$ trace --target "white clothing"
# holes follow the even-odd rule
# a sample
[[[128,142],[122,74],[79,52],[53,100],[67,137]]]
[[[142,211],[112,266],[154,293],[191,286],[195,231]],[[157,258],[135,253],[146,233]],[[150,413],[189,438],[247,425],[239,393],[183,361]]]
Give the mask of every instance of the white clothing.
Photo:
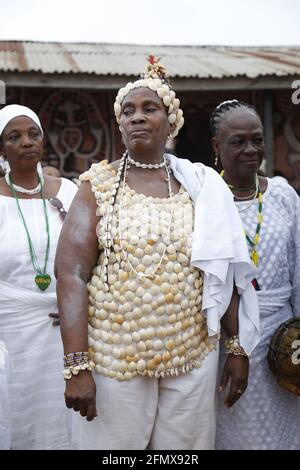
[[[0,339],[5,342],[11,362],[11,371],[9,379],[9,396],[11,412],[12,449],[67,449],[69,445],[67,430],[67,412],[64,401],[64,382],[62,376],[62,364],[63,351],[59,328],[52,326],[52,320],[47,314],[57,312],[56,295],[56,283],[53,270],[57,242],[62,224],[58,211],[47,203],[49,217],[50,239],[50,247],[49,258],[46,272],[51,275],[52,281],[46,292],[40,291],[34,281],[36,273],[32,265],[26,234],[18,213],[16,201],[13,197],[0,196],[0,258],[4,261],[0,263]],[[20,203],[40,266],[43,266],[47,239],[42,199],[19,199]],[[63,179],[57,195],[67,211],[77,190],[76,186],[67,180]]]
[[[203,312],[207,317],[208,329],[210,336],[220,332],[220,319],[227,309],[231,300],[233,284],[234,281],[240,295],[239,312],[239,329],[240,343],[249,355],[259,342],[259,313],[256,293],[251,283],[256,271],[249,258],[244,232],[239,215],[235,207],[232,194],[223,180],[216,171],[200,163],[192,163],[188,160],[180,159],[168,154],[168,158],[175,177],[185,188],[194,202],[195,208],[195,217],[191,264],[204,272],[204,277],[202,306]]]
[[[5,260],[0,263],[0,280],[4,280],[10,284],[37,292],[41,292],[34,280],[36,273],[32,265],[26,233],[18,212],[15,197],[0,196],[0,246],[1,260]],[[45,219],[42,199],[19,199],[20,206],[22,211],[30,234],[40,267],[42,268],[44,264],[47,239],[45,224]],[[58,211],[47,202],[50,232],[50,246],[47,273],[50,274],[52,281],[45,293],[56,292],[56,283],[53,269],[54,267],[56,248],[62,224]],[[73,183],[66,179],[62,178],[61,186],[56,196],[63,204],[67,211],[78,188]]]
[[[3,341],[0,341],[0,398],[1,396],[0,403],[0,450],[9,450],[11,445],[11,434],[10,411],[9,394],[8,389],[9,369],[10,371],[8,352],[5,345]]]
[[[147,449],[187,449],[191,450],[210,449],[214,448],[216,371],[218,360],[218,351],[211,351],[205,359],[200,369],[195,369],[184,375],[158,379],[138,376],[127,382],[118,382],[100,375],[96,376],[98,417],[90,423],[73,411],[72,440],[73,449]],[[184,186],[194,203],[195,214],[191,264],[205,273],[205,284],[202,303],[206,315],[210,336],[220,332],[220,318],[225,312],[230,302],[234,280],[242,297],[239,315],[243,345],[246,350],[251,351],[258,342],[258,316],[257,297],[251,283],[255,271],[250,261],[241,222],[230,192],[218,174],[201,164],[192,164],[187,160],[181,160],[168,155],[175,178]]]
[[[259,242],[257,247],[259,258],[258,273],[256,277],[261,290],[258,293],[260,311],[261,341],[251,355],[248,388],[232,409],[224,409],[222,395],[219,401],[216,447],[219,449],[284,450],[300,449],[300,398],[278,385],[268,366],[267,356],[270,339],[280,324],[296,315],[299,316],[300,308],[300,199],[294,190],[284,182],[268,178],[268,187],[263,196],[263,218]],[[257,201],[240,213],[244,227],[252,240],[254,238],[257,222]],[[237,203],[239,210],[245,208],[249,202]]]
[[[98,416],[90,423],[77,412],[72,412],[72,449],[117,450],[136,450],[151,449],[160,450],[164,449],[173,450],[203,450],[214,448],[215,432],[215,401],[216,375],[219,354],[218,349],[211,352],[204,360],[201,368],[192,370],[188,374],[158,379],[138,376],[127,382],[119,382],[94,373],[97,390],[96,402]]]

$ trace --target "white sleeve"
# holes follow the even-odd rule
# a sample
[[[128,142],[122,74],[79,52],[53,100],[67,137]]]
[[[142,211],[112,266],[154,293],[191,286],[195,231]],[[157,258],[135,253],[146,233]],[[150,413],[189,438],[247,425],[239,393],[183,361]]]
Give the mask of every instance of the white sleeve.
[[[291,235],[289,256],[290,276],[290,280],[292,287],[291,305],[292,305],[294,315],[299,317],[300,313],[300,199],[296,192],[292,188],[288,188],[290,189],[291,212],[291,216],[293,220],[293,227]]]

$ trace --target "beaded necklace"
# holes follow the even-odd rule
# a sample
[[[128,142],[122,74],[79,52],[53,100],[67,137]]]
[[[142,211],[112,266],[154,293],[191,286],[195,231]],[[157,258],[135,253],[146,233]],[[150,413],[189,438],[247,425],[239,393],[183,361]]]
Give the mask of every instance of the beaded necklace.
[[[259,241],[259,236],[261,228],[262,220],[263,220],[262,211],[262,193],[263,192],[259,191],[258,200],[258,205],[257,224],[254,239],[252,240],[245,230],[245,234],[247,241],[252,249],[251,255],[251,259],[257,268],[259,261],[259,257],[256,249]]]
[[[247,208],[251,205],[258,193],[258,205],[257,224],[254,237],[252,240],[246,231],[245,229],[244,231],[246,238],[246,239],[252,250],[251,253],[251,259],[255,266],[257,267],[259,262],[259,258],[257,250],[257,246],[259,241],[259,237],[263,218],[262,211],[262,193],[260,189],[258,183],[257,187],[257,191],[249,206]],[[220,175],[223,179],[225,173],[223,169]]]
[[[123,180],[123,189],[119,206],[119,237],[122,250],[125,257],[129,264],[131,269],[135,272],[138,277],[153,277],[161,264],[166,250],[166,246],[170,237],[171,224],[173,213],[172,198],[173,194],[171,188],[170,170],[169,163],[164,156],[163,166],[166,168],[167,176],[166,180],[168,184],[169,194],[171,206],[169,226],[167,231],[168,235],[165,241],[165,248],[161,258],[153,273],[146,275],[135,270],[128,259],[127,253],[123,248],[121,243],[122,237],[120,231],[122,215],[122,199],[124,196],[128,167],[128,158],[129,156],[126,150],[121,159],[119,167],[114,182],[112,189],[110,193],[109,205],[106,212],[105,236],[104,239],[104,258],[102,266],[103,282],[103,288],[105,292],[109,292],[108,267],[111,247],[112,245],[112,233],[111,235],[113,212],[114,205],[121,182]]]
[[[40,162],[38,162],[37,167],[37,171],[39,180],[38,184],[36,188],[30,189],[24,188],[13,183],[11,179],[10,174],[11,170],[9,165],[7,163],[6,168],[5,179],[7,183],[10,186],[12,184],[16,192],[18,192],[30,195],[34,195],[40,192],[41,192],[42,187],[44,184],[44,180],[42,168]]]
[[[47,208],[43,192],[43,183],[39,176],[39,184],[42,190],[40,190],[43,202],[43,206],[45,219],[45,223],[47,235],[47,243],[45,257],[44,266],[41,270],[37,257],[29,232],[25,219],[20,206],[19,199],[16,193],[15,186],[12,181],[10,174],[9,176],[9,185],[12,193],[16,200],[19,215],[24,227],[27,237],[32,264],[36,272],[39,273],[35,277],[35,282],[40,290],[45,291],[49,286],[51,282],[51,276],[46,273],[47,264],[49,256],[50,242],[49,224]]]
[[[256,187],[256,183],[255,181],[252,185],[247,188],[239,188],[232,186],[234,185],[227,184],[230,189],[233,190],[241,192],[245,192],[250,191],[250,190],[255,188]],[[223,171],[224,173],[224,170]]]
[[[104,258],[102,268],[104,281],[103,288],[105,292],[109,292],[108,268],[111,246],[112,246],[112,236],[111,232],[112,226],[113,208],[120,184],[124,168],[125,160],[127,155],[126,151],[121,158],[120,163],[110,195],[109,204],[106,215],[105,237],[104,240]]]
[[[166,162],[165,157],[161,163],[151,164],[140,163],[140,162],[133,159],[128,155],[127,160],[128,158],[129,163],[139,168],[148,169],[157,169],[162,168],[166,166]]]
[[[127,172],[130,167],[129,164],[130,161],[128,157],[125,162],[122,191],[122,197],[120,201],[119,208],[119,238],[122,251],[125,258],[129,265],[131,270],[135,273],[138,278],[154,278],[157,271],[160,267],[164,257],[167,248],[167,244],[170,240],[171,225],[173,216],[173,208],[172,199],[173,195],[171,185],[170,171],[171,171],[165,156],[164,155],[163,165],[154,168],[158,168],[165,167],[167,175],[166,179],[168,187],[169,196],[170,204],[170,216],[168,225],[167,230],[167,237],[163,240],[164,244],[164,248],[162,254],[158,263],[151,273],[147,274],[140,272],[136,271],[136,270],[130,261],[128,255],[123,246],[122,243],[123,238],[121,233],[122,209],[122,200],[125,194],[125,187],[127,176]]]

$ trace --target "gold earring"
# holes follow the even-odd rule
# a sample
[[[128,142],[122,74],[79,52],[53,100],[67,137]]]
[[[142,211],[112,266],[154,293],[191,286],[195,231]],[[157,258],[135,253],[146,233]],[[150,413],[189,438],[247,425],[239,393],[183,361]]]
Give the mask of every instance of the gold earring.
[[[220,155],[216,154],[215,155],[214,165],[217,166],[218,164],[218,160],[219,156]]]

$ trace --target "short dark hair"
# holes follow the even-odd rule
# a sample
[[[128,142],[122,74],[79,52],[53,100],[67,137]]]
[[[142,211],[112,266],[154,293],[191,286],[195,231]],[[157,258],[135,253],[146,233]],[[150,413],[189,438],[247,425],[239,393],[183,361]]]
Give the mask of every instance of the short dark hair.
[[[210,130],[213,137],[215,137],[219,128],[219,125],[221,121],[225,116],[228,111],[239,108],[245,108],[253,112],[260,118],[256,109],[254,106],[244,102],[235,99],[231,100],[228,100],[221,103],[214,109],[211,115],[209,123],[210,125]]]

